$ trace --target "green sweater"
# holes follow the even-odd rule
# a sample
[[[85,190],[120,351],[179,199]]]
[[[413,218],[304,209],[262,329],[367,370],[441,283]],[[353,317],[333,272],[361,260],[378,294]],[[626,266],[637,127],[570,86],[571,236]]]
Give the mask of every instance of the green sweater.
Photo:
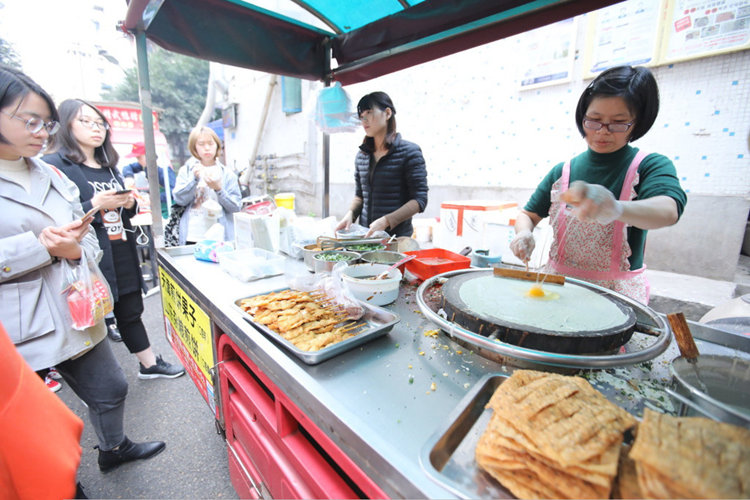
[[[608,188],[618,199],[629,166],[639,149],[627,145],[616,152],[603,154],[588,150],[571,160],[570,175],[570,183],[580,180],[593,184],[598,184]],[[673,198],[677,204],[678,218],[682,215],[687,199],[686,195],[679,183],[673,163],[663,155],[652,153],[645,157],[638,168],[639,182],[635,187],[636,195],[635,200],[664,195]],[[554,183],[561,177],[564,163],[560,163],[553,168],[540,183],[524,208],[526,211],[534,213],[543,218],[548,217],[551,203],[551,190]],[[627,240],[632,251],[629,261],[631,270],[640,269],[643,265],[643,257],[647,231],[639,228],[627,226]]]

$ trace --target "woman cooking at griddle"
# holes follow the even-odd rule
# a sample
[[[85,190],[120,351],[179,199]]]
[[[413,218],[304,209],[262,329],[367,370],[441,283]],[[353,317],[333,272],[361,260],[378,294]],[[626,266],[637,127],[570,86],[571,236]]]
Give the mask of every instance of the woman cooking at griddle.
[[[347,229],[359,217],[360,226],[370,227],[366,237],[377,231],[383,230],[395,236],[411,236],[413,231],[411,219],[414,215],[424,211],[428,200],[427,176],[424,158],[418,145],[404,140],[396,130],[395,107],[389,96],[383,92],[373,92],[361,98],[357,106],[357,111],[366,135],[355,160],[355,196],[350,208],[335,230]]]
[[[589,84],[579,99],[575,115],[578,128],[588,145],[587,151],[566,162],[556,165],[541,182],[518,217],[515,227],[516,235],[510,246],[514,254],[523,261],[528,261],[535,246],[532,230],[545,217],[549,216],[554,236],[549,255],[548,271],[584,280],[616,291],[646,304],[649,299],[649,286],[644,273],[644,252],[647,230],[675,225],[684,210],[686,195],[679,183],[673,163],[663,155],[644,152],[628,144],[646,135],[658,115],[659,99],[657,83],[650,70],[642,67],[620,66],[605,71]]]

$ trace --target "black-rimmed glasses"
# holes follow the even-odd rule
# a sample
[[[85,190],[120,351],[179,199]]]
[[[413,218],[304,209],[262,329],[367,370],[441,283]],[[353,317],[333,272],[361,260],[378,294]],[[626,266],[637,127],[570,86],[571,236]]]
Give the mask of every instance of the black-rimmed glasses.
[[[107,122],[95,121],[90,120],[86,119],[78,118],[77,120],[85,127],[92,130],[96,126],[98,129],[106,131],[109,130],[110,126]]]
[[[4,114],[7,116],[24,122],[27,130],[33,134],[39,133],[43,129],[45,129],[49,135],[53,135],[60,129],[60,124],[56,121],[52,121],[46,122],[38,117],[32,117],[28,119],[25,119],[14,114],[10,114],[0,110],[0,113]]]
[[[585,118],[583,120],[583,127],[588,129],[596,131],[600,130],[605,126],[610,133],[620,133],[627,132],[634,122],[626,123],[610,123],[606,124],[599,121]]]

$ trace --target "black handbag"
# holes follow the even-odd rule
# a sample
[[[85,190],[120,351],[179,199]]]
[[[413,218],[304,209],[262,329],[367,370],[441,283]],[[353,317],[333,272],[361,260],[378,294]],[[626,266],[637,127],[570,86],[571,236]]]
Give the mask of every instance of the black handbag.
[[[185,211],[189,207],[176,204],[171,205],[170,216],[164,230],[164,239],[165,247],[170,247],[179,246],[179,232],[180,220]]]

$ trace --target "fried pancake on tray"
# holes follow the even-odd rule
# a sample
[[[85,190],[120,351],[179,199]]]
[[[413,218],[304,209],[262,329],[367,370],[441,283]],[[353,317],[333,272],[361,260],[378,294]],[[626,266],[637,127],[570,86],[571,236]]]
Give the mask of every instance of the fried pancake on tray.
[[[610,402],[582,378],[527,370],[518,370],[499,387],[487,405],[495,411],[476,448],[476,458],[479,465],[519,498],[608,498],[615,477],[624,431],[636,425],[636,420],[628,413]]]
[[[635,462],[639,485],[644,496],[650,498],[750,498],[750,430],[729,424],[698,417],[675,417],[662,414],[646,409],[643,420],[638,429],[638,433],[629,457]]]
[[[622,445],[620,452],[618,472],[612,491],[612,498],[619,499],[639,499],[644,498],[639,486],[638,481],[635,463],[628,455],[632,446]]]
[[[240,308],[253,316],[253,321],[266,326],[303,351],[318,351],[333,344],[353,337],[357,333],[354,322],[347,321],[348,312],[337,306],[325,303],[320,297],[314,297],[306,292],[287,290],[252,297],[240,301]]]

